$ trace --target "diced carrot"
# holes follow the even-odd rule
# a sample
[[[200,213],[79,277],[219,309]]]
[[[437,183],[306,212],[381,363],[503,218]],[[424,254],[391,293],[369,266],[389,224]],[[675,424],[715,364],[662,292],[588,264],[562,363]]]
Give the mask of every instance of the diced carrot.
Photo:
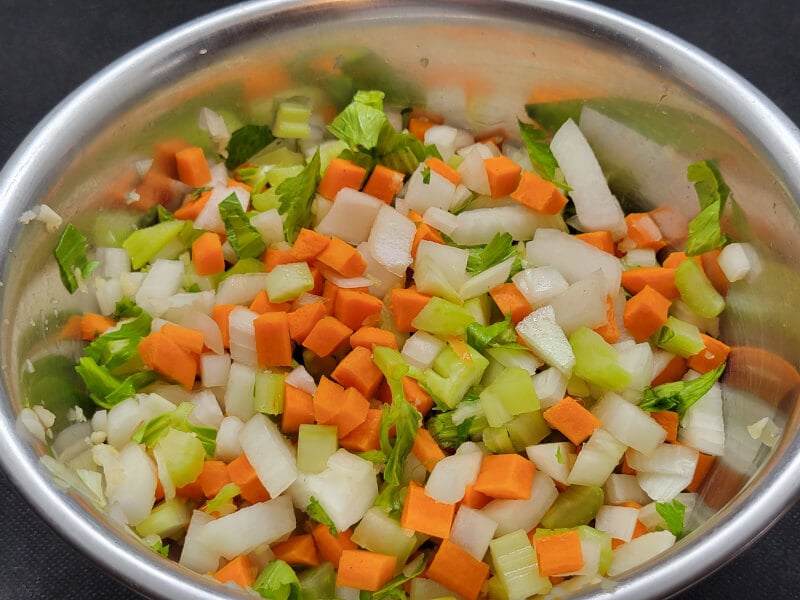
[[[455,504],[449,504],[436,501],[425,493],[424,487],[415,481],[409,483],[408,491],[401,515],[400,522],[401,526],[428,535],[445,539],[449,538],[450,532],[455,511]]]
[[[301,344],[313,352],[318,356],[323,358],[329,356],[348,340],[354,331],[334,317],[326,316],[319,320],[312,328]]]
[[[587,439],[601,425],[601,421],[575,400],[569,396],[565,396],[563,399],[543,412],[543,416],[550,427],[559,431],[577,446]]]
[[[404,394],[407,401],[415,407],[420,414],[424,417],[429,413],[433,406],[433,399],[422,387],[417,380],[409,376],[402,377],[402,385]]]
[[[617,505],[617,506],[629,508],[633,508],[638,510],[642,508],[642,505],[634,501],[626,501],[618,504]]]
[[[222,487],[231,482],[226,463],[215,460],[208,460],[203,463],[203,468],[197,480],[201,487],[205,498],[213,498],[218,494]]]
[[[302,343],[313,328],[322,318],[326,316],[326,308],[324,303],[320,301],[304,305],[288,313],[288,321],[290,336],[295,342]]]
[[[333,567],[338,569],[341,556],[344,550],[355,550],[359,547],[351,541],[352,531],[348,530],[340,531],[334,537],[327,526],[322,524],[318,524],[313,528],[311,533],[317,546],[320,556],[323,561],[332,563]]]
[[[215,579],[222,583],[234,582],[244,589],[251,587],[254,583],[256,578],[256,569],[251,562],[247,554],[243,554],[230,561],[219,570],[212,574]]]
[[[165,495],[162,483],[161,483],[160,479],[156,478],[156,484],[155,497],[156,503],[164,499]]]
[[[284,409],[281,418],[281,429],[284,434],[294,434],[298,433],[300,424],[312,424],[315,422],[314,417],[313,396],[307,392],[293,386],[285,384],[284,389]]]
[[[308,261],[313,259],[321,252],[325,249],[330,242],[330,238],[315,231],[307,228],[302,228],[298,234],[292,247],[291,252],[298,261]]]
[[[530,171],[524,170],[515,189],[510,192],[510,197],[518,203],[542,214],[554,215],[560,212],[567,203],[567,199],[553,183],[543,179]]]
[[[147,211],[157,205],[167,205],[176,197],[176,187],[177,182],[173,179],[161,173],[155,172],[152,168],[146,172],[141,181],[136,187],[135,191],[138,196],[138,200],[130,205],[130,207],[143,212]]]
[[[612,344],[618,341],[620,334],[614,304],[614,299],[609,294],[606,299],[606,311],[607,319],[606,323],[594,329],[607,343]]]
[[[380,450],[380,441],[379,437],[382,414],[382,410],[370,408],[364,421],[349,433],[339,439],[339,445],[344,448],[352,452],[365,452],[369,450]]]
[[[667,433],[666,442],[676,442],[679,422],[678,413],[671,411],[656,411],[649,414]]]
[[[171,323],[165,323],[161,328],[161,332],[185,350],[194,354],[200,354],[204,348],[205,336],[203,332]]]
[[[460,173],[449,165],[440,159],[435,157],[430,157],[425,160],[425,164],[432,170],[455,185],[460,184],[462,178]]]
[[[390,306],[393,316],[395,327],[399,332],[412,332],[416,329],[410,324],[418,314],[427,304],[431,297],[417,291],[415,286],[411,286],[407,288],[395,288],[391,291]]]
[[[192,242],[191,249],[192,262],[196,273],[201,276],[212,275],[219,273],[225,270],[225,261],[219,234],[212,232],[205,232]]]
[[[478,477],[474,484],[475,490],[493,498],[514,499],[529,499],[535,472],[535,465],[529,460],[517,454],[486,455],[482,461]]]
[[[329,200],[334,200],[338,192],[344,188],[360,189],[366,173],[364,168],[350,161],[338,157],[331,160],[324,174],[321,179],[317,190],[320,195]]]
[[[522,169],[519,164],[507,157],[502,155],[483,160],[489,183],[492,198],[500,198],[508,195],[517,190],[520,180]]]
[[[290,264],[300,262],[304,262],[298,259],[291,250],[283,250],[276,248],[268,248],[262,256],[262,261],[265,265],[265,272],[271,272],[277,265]]]
[[[417,228],[412,243],[411,251],[412,257],[416,257],[416,252],[420,242],[424,240],[442,244],[444,244],[444,240],[439,232],[428,224],[423,222],[417,223]]]
[[[614,255],[615,251],[613,236],[610,231],[593,231],[577,234],[575,237],[607,253]]]
[[[698,460],[692,480],[686,487],[686,492],[697,492],[708,474],[715,461],[715,457],[701,452],[699,455]]]
[[[291,308],[291,302],[274,303],[270,301],[269,297],[266,291],[262,289],[258,292],[249,306],[250,310],[259,314],[263,314],[271,312],[288,312]]]
[[[643,342],[656,332],[666,322],[671,301],[647,284],[642,290],[629,299],[626,303],[623,315],[624,326],[637,342]]]
[[[729,281],[720,267],[718,262],[718,258],[721,251],[720,249],[715,249],[704,253],[699,256],[704,271],[709,280],[721,296],[726,296],[730,285]]]
[[[636,475],[636,470],[630,467],[627,456],[627,452],[623,454],[622,460],[620,464],[620,473],[628,475]]]
[[[178,179],[182,182],[190,186],[197,188],[210,183],[211,179],[211,174],[203,149],[196,146],[192,146],[176,152],[175,158],[178,175]]]
[[[294,566],[307,566],[312,567],[320,565],[313,537],[310,533],[309,534],[294,535],[283,541],[271,546],[275,559],[282,560],[288,564]]]
[[[317,255],[317,261],[321,264],[332,269],[344,277],[357,277],[363,275],[368,265],[357,249],[351,246],[339,238],[334,237],[325,249]]]
[[[653,379],[650,385],[653,387],[665,383],[677,381],[681,380],[688,368],[686,359],[680,356],[675,355],[660,372]]]
[[[396,338],[392,332],[378,327],[364,326],[356,330],[350,338],[350,344],[352,348],[362,346],[372,351],[375,346],[382,346],[398,350]]]
[[[657,251],[664,247],[666,243],[663,239],[659,228],[648,213],[630,213],[625,218],[627,226],[627,237],[634,242],[637,248],[650,249]]]
[[[612,536],[611,541],[611,549],[613,550],[626,543],[626,541],[618,538],[613,538]]]
[[[402,189],[404,181],[404,174],[389,168],[383,165],[376,165],[362,191],[365,193],[377,198],[388,204],[392,202],[397,193]]]
[[[369,401],[354,388],[344,388],[323,375],[313,397],[314,416],[317,423],[324,425],[335,425],[340,438],[345,436],[365,421],[369,408]]]
[[[244,453],[242,453],[227,465],[228,474],[231,481],[239,487],[241,497],[248,502],[254,504],[260,502],[264,502],[270,499],[270,495],[258,477],[254,469]]]
[[[688,358],[687,363],[688,367],[696,371],[702,375],[714,369],[726,361],[731,349],[728,345],[718,339],[712,337],[701,333],[701,337],[706,347],[698,353]]]
[[[419,428],[412,447],[411,452],[429,473],[440,460],[445,459],[445,454],[439,445],[428,430],[424,428]]]
[[[579,533],[576,530],[533,538],[539,567],[539,575],[544,576],[558,576],[582,569],[584,565],[584,561]]]
[[[670,253],[662,263],[663,267],[676,269],[683,261],[690,259],[683,251],[675,251]],[[691,259],[696,261],[698,265],[702,267],[702,261],[699,256],[691,257]]]
[[[331,316],[333,315],[335,307],[335,300],[341,288],[329,280],[326,279],[324,283],[322,294],[323,298],[325,298],[327,302],[325,304],[327,314]]]
[[[71,315],[62,328],[59,334],[59,339],[70,339],[77,340],[82,339],[82,333],[81,329],[82,321],[82,315]]]
[[[513,283],[505,283],[490,290],[489,294],[503,315],[511,314],[511,321],[514,325],[525,318],[533,309],[528,301]]]
[[[637,520],[631,538],[631,540],[651,532],[641,521]]]
[[[626,290],[632,294],[637,294],[648,285],[657,291],[666,298],[671,299],[678,298],[680,294],[675,284],[675,269],[662,267],[641,267],[623,271],[622,275],[621,284]]]
[[[437,124],[423,117],[410,117],[408,124],[408,131],[420,140],[424,141],[426,131]]]
[[[211,196],[211,191],[207,190],[199,195],[196,199],[190,195],[186,197],[188,198],[173,214],[176,219],[183,220],[195,220],[206,205]]]
[[[176,153],[191,146],[187,142],[181,139],[168,139],[155,144],[152,153],[153,160],[149,169],[150,172],[161,174],[172,179],[179,179],[176,157]]]
[[[340,557],[336,581],[337,587],[349,587],[373,592],[382,588],[394,575],[397,560],[395,556],[376,553],[363,550],[344,550]]]
[[[205,497],[200,482],[196,479],[195,481],[183,486],[176,488],[175,493],[178,497],[199,502],[201,502]]]
[[[258,363],[260,367],[292,367],[292,343],[289,330],[288,316],[286,312],[269,312],[260,315],[253,320]]]
[[[229,348],[230,340],[229,315],[238,305],[226,304],[224,305],[216,305],[213,307],[211,316],[219,328],[221,333],[223,344],[225,348]]]
[[[197,362],[194,357],[165,334],[160,332],[152,332],[145,337],[138,343],[138,350],[144,364],[149,368],[181,384],[185,389],[189,390],[193,387],[197,372]]]
[[[228,177],[226,181],[228,187],[239,187],[245,190],[249,193],[253,192],[252,191],[252,187],[243,182],[239,180]]]
[[[330,376],[344,387],[355,387],[366,399],[374,396],[383,379],[382,373],[373,360],[371,351],[363,347],[356,347],[341,360]]]
[[[90,312],[83,315],[80,322],[80,338],[86,341],[91,341],[109,329],[116,325],[114,320],[106,316]]]
[[[470,484],[466,486],[465,493],[461,501],[461,503],[467,506],[478,510],[482,508],[492,500],[491,497],[476,490],[474,484]]]
[[[467,600],[477,600],[482,590],[483,585],[489,574],[489,565],[475,558],[457,544],[445,539],[434,556],[427,570],[427,577],[437,582]]]
[[[378,298],[368,293],[349,289],[341,289],[338,293],[336,297],[334,309],[334,316],[354,331],[364,325],[374,324],[383,307],[382,301]]]
[[[406,216],[410,220],[415,224],[419,224],[423,222],[423,215],[418,212],[410,209]]]

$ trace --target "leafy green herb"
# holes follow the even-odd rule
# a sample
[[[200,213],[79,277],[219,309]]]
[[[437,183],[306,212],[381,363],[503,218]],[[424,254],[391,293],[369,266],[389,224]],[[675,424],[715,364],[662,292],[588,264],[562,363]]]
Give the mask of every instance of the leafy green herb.
[[[689,224],[686,252],[687,256],[695,256],[710,250],[724,246],[729,241],[726,235],[722,233],[720,226],[720,220],[731,191],[720,174],[716,160],[708,160],[690,164],[687,170],[687,179],[693,183],[702,210]]]
[[[383,452],[379,450],[371,450],[363,452],[357,454],[359,457],[370,462],[374,464],[383,464],[387,461],[387,456]]]
[[[643,393],[643,398],[639,406],[643,410],[651,412],[666,411],[676,411],[681,419],[690,407],[708,392],[724,371],[725,367],[724,363],[716,368],[692,380],[666,383],[655,387],[646,387]]]
[[[308,505],[306,511],[310,518],[319,523],[327,526],[332,536],[337,536],[338,532],[336,527],[332,520],[316,498],[312,496]]]
[[[676,499],[674,499],[670,502],[657,502],[655,506],[657,513],[662,517],[666,524],[669,531],[678,538],[682,536],[684,528],[685,505]]]
[[[156,208],[158,217],[158,222],[172,221],[175,220],[174,215],[162,205],[158,204]]]
[[[231,482],[224,485],[214,497],[208,501],[203,509],[207,514],[211,514],[219,509],[226,504],[230,503],[235,497],[241,493],[239,486]]]
[[[312,220],[311,207],[320,179],[320,157],[318,149],[312,158],[299,174],[285,180],[277,186],[276,191],[280,201],[279,211],[284,217],[284,230],[287,240],[290,244],[294,243],[297,233]]]
[[[253,156],[269,144],[276,139],[273,135],[269,127],[261,125],[246,125],[233,132],[226,148],[227,154],[225,165],[229,170],[233,170]]]
[[[503,321],[499,321],[487,326],[483,326],[475,322],[468,326],[466,332],[466,338],[467,344],[480,352],[484,352],[488,347],[495,346],[504,346],[512,344],[517,344],[517,339],[514,327],[511,323],[511,314],[509,313]]]
[[[150,549],[164,557],[168,557],[170,547],[167,543],[166,546],[160,538],[149,546]]]
[[[561,464],[565,464],[565,457],[564,457],[560,446],[558,446],[555,456],[558,463]]]
[[[545,132],[530,124],[524,123],[518,120],[519,129],[521,138],[530,158],[533,167],[537,174],[543,178],[553,183],[562,190],[567,191],[571,190],[568,186],[561,182],[556,180],[556,172],[558,168],[558,163],[550,148],[549,144],[544,141],[547,137]]]
[[[281,560],[274,560],[267,564],[257,578],[252,587],[261,597],[270,600],[302,600],[302,595],[300,583],[296,574],[292,568],[285,562]]]
[[[67,290],[72,294],[79,288],[79,278],[83,280],[87,279],[100,263],[96,261],[90,261],[87,257],[88,245],[87,238],[80,233],[72,224],[68,224],[64,229],[54,250],[54,255],[58,264],[61,280]]]
[[[428,184],[430,183],[431,171],[430,167],[426,165],[422,170],[421,172],[422,178],[423,183],[427,185]]]
[[[137,306],[127,307],[117,304],[117,311],[123,310],[129,315],[135,315],[132,319],[123,323],[116,329],[111,330],[98,337],[84,349],[85,355],[93,359],[97,364],[102,365],[111,371],[126,364],[130,360],[138,356],[138,344],[144,337],[150,333],[152,320],[149,314]]]
[[[148,447],[153,447],[160,438],[173,429],[194,434],[202,444],[208,457],[213,457],[215,452],[217,430],[210,427],[199,426],[189,423],[188,417],[196,405],[189,402],[183,402],[171,411],[153,418],[139,428],[131,437],[133,441],[144,444]]]
[[[516,256],[516,248],[513,244],[513,239],[510,233],[504,232],[496,234],[490,242],[484,246],[478,246],[469,248],[469,254],[466,270],[471,276],[482,272],[510,258]]]
[[[257,257],[262,255],[267,248],[260,234],[251,224],[236,195],[232,193],[219,203],[219,210],[220,216],[225,226],[227,238],[235,252],[240,259]]]
[[[399,515],[402,510],[407,490],[408,489],[398,484],[387,484],[382,488],[373,504],[373,505],[382,509],[391,515]]]
[[[344,141],[352,148],[360,147],[366,150],[370,150],[376,147],[384,125],[388,124],[388,119],[382,108],[382,100],[383,96],[381,92],[357,92],[352,102],[341,111],[328,126],[328,130],[337,138]],[[376,106],[375,98],[380,94],[381,100],[380,107]],[[361,100],[366,99],[366,103]]]
[[[371,90],[367,91],[359,90],[353,95],[353,102],[363,104],[369,106],[378,110],[383,111],[384,107],[384,103],[383,103],[385,96],[384,92],[377,90]]]
[[[134,395],[136,391],[148,385],[158,378],[154,371],[140,371],[122,380],[112,375],[106,367],[98,364],[91,357],[83,356],[74,370],[82,377],[92,399],[98,406],[108,409]]]
[[[438,414],[428,420],[426,426],[428,430],[440,446],[447,448],[457,448],[477,434],[487,425],[485,418],[469,417],[465,419],[456,425],[453,420],[453,411],[447,411]],[[463,400],[459,404],[460,407],[469,400]]]

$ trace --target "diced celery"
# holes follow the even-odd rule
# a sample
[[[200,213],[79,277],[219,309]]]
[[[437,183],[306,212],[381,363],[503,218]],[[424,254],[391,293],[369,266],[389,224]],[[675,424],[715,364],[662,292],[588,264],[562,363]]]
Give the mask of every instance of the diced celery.
[[[469,347],[470,356],[472,360],[468,362],[462,360],[448,344],[439,354],[434,361],[431,367],[424,371],[424,382],[435,399],[450,408],[454,408],[462,399],[469,389],[478,383],[488,365],[488,360],[476,350]]]
[[[261,212],[264,212],[271,209],[280,209],[280,201],[278,196],[276,193],[274,188],[269,188],[263,192],[254,194],[251,197],[251,204],[254,210]]]
[[[265,176],[266,182],[273,188],[275,188],[286,180],[299,174],[304,169],[304,163],[298,164],[300,165],[275,167],[268,171]]]
[[[549,578],[539,576],[537,556],[525,532],[520,529],[497,538],[490,542],[490,552],[496,575],[500,578],[509,600],[524,599],[539,594],[544,594],[550,591],[551,585]]]
[[[278,303],[296,299],[301,294],[314,288],[314,279],[309,267],[306,262],[277,265],[265,278],[264,287],[271,302]]]
[[[493,358],[489,357],[489,364],[482,377],[480,384],[482,386],[489,386],[500,374],[504,372],[506,367]]]
[[[303,600],[329,600],[336,597],[335,583],[336,577],[336,572],[331,562],[324,562],[318,566],[304,571],[298,575],[301,587]]]
[[[491,357],[506,367],[519,367],[525,370],[531,376],[535,374],[538,368],[542,366],[542,362],[535,357],[532,352],[522,348],[512,347],[496,346],[487,348],[486,351]]]
[[[256,258],[244,258],[239,260],[229,269],[224,272],[221,277],[221,281],[233,275],[239,274],[260,273],[265,271],[266,267],[263,261]]]
[[[436,262],[432,257],[423,257],[415,262],[414,269],[414,280],[418,290],[423,293],[444,299],[452,303],[461,304],[461,300],[456,289],[449,280],[445,272]]]
[[[136,533],[142,537],[155,534],[162,538],[170,537],[184,530],[188,525],[191,518],[192,511],[182,498],[175,497],[154,507],[149,516],[135,526]]]
[[[156,256],[168,243],[177,238],[183,229],[185,222],[178,220],[162,222],[152,226],[135,231],[126,238],[122,246],[128,253],[131,259],[132,268],[138,270]]]
[[[725,309],[725,300],[717,291],[711,283],[700,265],[694,260],[684,260],[677,268],[675,274],[675,284],[679,291],[682,299],[694,313],[704,318],[712,318],[717,316]]]
[[[588,383],[579,377],[573,375],[568,381],[566,391],[568,395],[575,397],[587,398],[591,396],[591,390]]]
[[[495,575],[489,579],[488,584],[489,597],[496,600],[509,600],[509,596],[503,583],[499,576]]]
[[[320,159],[320,174],[324,174],[333,158],[337,157],[344,151],[349,149],[348,145],[344,140],[335,140],[327,141],[319,145]]]
[[[493,453],[497,454],[508,453],[512,453],[516,452],[513,444],[510,438],[508,430],[504,427],[485,427],[482,432],[482,440],[488,449]]]
[[[297,467],[299,471],[306,473],[320,473],[326,469],[328,460],[338,449],[338,436],[337,427],[332,425],[301,424],[299,428],[297,446]]]
[[[559,495],[553,504],[542,518],[541,525],[547,529],[569,528],[588,524],[596,515],[604,500],[604,493],[601,487],[595,486],[571,485]]]
[[[260,412],[270,415],[277,415],[283,413],[284,393],[284,383],[285,377],[284,373],[263,372],[256,373],[254,395],[255,409]]]
[[[523,369],[519,367],[507,367],[480,394],[481,404],[490,426],[498,427],[510,421],[511,417],[539,409],[539,402],[530,375]]]
[[[691,357],[704,349],[705,345],[703,341],[698,328],[694,325],[669,315],[665,324],[655,335],[654,340],[657,346],[662,349],[685,358]]]
[[[273,124],[272,130],[274,135],[279,138],[305,138],[309,136],[311,132],[309,121],[311,114],[311,105],[307,98],[299,98],[281,102],[278,106]]]
[[[156,444],[154,452],[159,462],[164,465],[173,484],[177,487],[181,487],[195,481],[202,470],[205,457],[205,450],[200,440],[192,433],[171,429],[167,434],[160,438]]]
[[[132,211],[113,210],[115,211],[102,211],[93,216],[93,221],[91,230],[90,243],[96,247],[113,247],[120,248],[125,240],[132,234],[140,217],[140,213]]]
[[[276,139],[248,160],[248,165],[252,165],[258,167],[277,165],[281,167],[289,167],[302,166],[306,163],[303,155],[290,149],[287,145],[294,143],[281,139]]]
[[[417,535],[411,531],[401,527],[399,523],[380,508],[372,507],[366,513],[354,530],[351,538],[353,542],[370,551],[397,557],[397,565],[404,565],[417,543]]]
[[[437,335],[448,336],[463,336],[467,328],[474,320],[470,312],[455,303],[434,296],[417,315],[412,321],[412,327]]]
[[[491,316],[492,306],[492,300],[488,294],[483,294],[476,297],[464,301],[463,308],[471,314],[474,321],[483,326],[489,325]]]
[[[608,390],[620,389],[627,386],[631,380],[631,374],[619,364],[619,356],[615,348],[609,344],[597,333],[585,327],[580,327],[570,336],[569,341],[574,353],[576,361],[573,374],[589,382]]]
[[[516,452],[522,452],[528,446],[534,445],[539,443],[551,433],[551,430],[544,419],[541,409],[521,414],[515,417],[505,425],[509,437]]]

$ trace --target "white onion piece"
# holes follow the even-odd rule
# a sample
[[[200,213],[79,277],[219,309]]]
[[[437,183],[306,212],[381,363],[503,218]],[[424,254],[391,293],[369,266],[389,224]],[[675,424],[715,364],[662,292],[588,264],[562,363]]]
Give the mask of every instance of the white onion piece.
[[[605,279],[602,271],[598,270],[586,277],[570,285],[566,290],[551,300],[551,305],[555,313],[556,320],[567,336],[583,326],[593,330],[607,322],[607,296],[604,289]]]
[[[96,277],[93,281],[97,303],[101,314],[108,316],[114,312],[117,304],[124,296],[121,284],[118,278],[105,279],[101,277]]]
[[[182,320],[184,314],[192,312],[210,315],[215,304],[216,295],[214,291],[210,290],[196,292],[181,292],[174,294],[167,299],[167,309],[163,314],[164,318],[174,322],[178,322]]]
[[[337,194],[330,209],[316,227],[316,231],[324,235],[337,237],[354,246],[367,240],[376,218],[380,209],[387,205],[381,200],[370,195],[350,188],[342,188]]]
[[[758,256],[753,246],[747,243],[732,243],[725,246],[720,253],[717,259],[720,268],[730,282],[738,281],[743,279],[750,278],[760,272],[761,268]]]
[[[350,277],[345,277],[339,274],[335,271],[323,265],[318,265],[317,267],[324,278],[330,281],[338,287],[345,289],[349,289],[365,287],[369,287],[373,282],[372,280],[364,276]]]
[[[466,268],[469,256],[468,250],[438,243],[427,240],[421,240],[417,248],[415,263],[415,282],[419,291],[427,289],[426,283],[416,272],[424,261],[430,261],[436,266],[436,270],[442,274],[452,288],[457,289],[470,278],[466,272]],[[420,284],[424,287],[419,288]]]
[[[255,414],[255,402],[254,397],[256,369],[249,365],[238,362],[233,362],[230,367],[228,383],[225,391],[223,403],[224,403],[225,414],[238,417],[245,422]]]
[[[431,366],[431,365],[440,352],[444,349],[446,343],[442,340],[426,332],[421,331],[417,331],[407,339],[402,348],[401,354],[408,364],[416,367],[423,371]]]
[[[313,226],[316,228],[329,211],[333,204],[333,202],[318,194],[317,193],[312,201],[311,212],[314,217]]]
[[[236,363],[240,363],[256,367],[257,361],[254,320],[259,314],[244,307],[237,307],[229,313],[229,347],[232,360]]]
[[[202,107],[198,116],[198,125],[202,130],[206,131],[217,149],[220,153],[224,152],[230,139],[231,134],[222,116],[207,107]]]
[[[122,248],[108,247],[98,247],[96,250],[96,258],[100,263],[102,270],[102,275],[107,278],[117,278],[123,273],[127,273],[131,272],[131,263],[130,258],[126,250]]]
[[[224,417],[218,403],[215,395],[210,390],[206,389],[192,394],[192,403],[195,407],[189,415],[187,421],[195,425],[206,426],[218,429]]]
[[[598,428],[593,433],[580,452],[570,472],[568,480],[569,484],[602,486],[608,477],[617,466],[626,448],[624,444],[602,428]]]
[[[457,216],[447,211],[437,207],[429,207],[423,215],[423,222],[438,230],[446,235],[450,235],[454,231],[458,224],[458,220]]]
[[[555,314],[552,307],[548,305],[533,311],[517,324],[516,331],[527,345],[531,348],[538,357],[551,366],[556,368],[566,376],[570,376],[575,363],[575,356],[569,343],[563,331],[555,320]]]
[[[198,573],[203,574],[216,571],[219,567],[220,557],[219,552],[212,550],[202,541],[201,534],[203,527],[215,519],[201,510],[194,510],[183,542],[179,564]]]
[[[627,453],[627,460],[630,467],[638,472],[648,472],[684,476],[688,475],[690,483],[697,462],[698,450],[686,446],[664,443],[658,446],[655,450],[647,454],[632,450]]]
[[[567,379],[557,368],[547,368],[535,374],[532,378],[535,390],[540,402],[541,409],[545,410],[564,398],[567,386]]]
[[[203,387],[210,388],[225,386],[228,381],[231,364],[231,359],[229,354],[218,354],[204,353],[200,355],[201,373],[201,382]]]
[[[451,235],[452,239],[459,245],[473,246],[489,243],[499,231],[508,232],[515,241],[531,239],[539,228],[557,228],[563,226],[563,221],[560,215],[543,215],[520,205],[513,205],[490,208],[478,208],[471,210],[465,210],[457,215],[458,225]]]
[[[708,392],[704,395],[687,410],[681,422],[681,426],[678,433],[678,440],[706,454],[717,456],[723,456],[725,449],[725,429],[723,415],[723,402],[720,384],[715,383]]]
[[[581,550],[584,563],[583,567],[577,570],[565,573],[563,575],[569,577],[578,576],[588,576],[597,574],[599,567],[602,548],[600,540],[594,537],[588,537],[580,539]]]
[[[275,208],[256,214],[250,218],[250,223],[259,233],[265,245],[269,246],[286,241],[282,220],[280,215]]]
[[[241,455],[242,451],[241,445],[239,439],[239,435],[244,424],[238,417],[232,416],[226,416],[221,422],[217,432],[215,458],[225,462],[229,462]]]
[[[300,365],[287,374],[285,378],[285,383],[312,395],[316,392],[317,387],[314,379],[308,372],[303,365]]]
[[[233,193],[244,211],[248,209],[250,193],[240,186],[234,186],[230,187],[223,185],[217,185],[214,188],[208,200],[196,218],[194,224],[194,228],[225,234],[225,226],[220,215],[219,208],[220,203]]]
[[[229,240],[226,239],[221,246],[222,251],[224,260],[229,263],[233,264],[237,263],[239,259],[238,255],[231,244]]]
[[[491,191],[484,163],[485,158],[491,158],[493,154],[482,144],[475,144],[458,151],[460,155],[464,158],[457,170],[461,176],[463,184],[471,190],[479,194],[485,195],[489,195]]]
[[[646,534],[636,538],[612,550],[612,563],[607,573],[608,577],[614,577],[630,570],[644,563],[657,556],[672,546],[676,539],[674,535],[668,531],[660,531]]]
[[[297,472],[296,460],[289,448],[286,440],[275,424],[259,412],[246,422],[240,433],[239,438],[244,453],[254,469],[260,480],[269,493],[271,497],[276,498],[292,484],[297,477]]]
[[[646,493],[642,490],[637,481],[635,475],[612,473],[608,478],[603,486],[605,502],[609,504],[621,504],[625,502],[635,502],[641,505],[647,504],[650,500]]]
[[[144,423],[158,415],[171,411],[176,407],[172,403],[157,395],[138,394],[137,396],[125,400],[112,407],[107,414],[106,427],[108,444],[120,449],[126,445],[135,431]]]
[[[618,349],[618,364],[632,375],[631,380],[626,389],[635,391],[637,393],[636,400],[638,404],[642,390],[652,382],[654,369],[653,364],[654,359],[652,347],[648,342],[644,342],[637,344],[632,340],[629,346]]]
[[[88,449],[91,449],[92,445],[89,439],[93,431],[92,424],[88,421],[74,423],[63,430],[56,436],[52,443],[51,448],[55,456],[62,462],[67,463]]]
[[[504,283],[508,278],[515,259],[512,257],[477,274],[470,278],[462,284],[458,290],[458,294],[461,299],[465,301],[488,292],[492,289]]]
[[[478,560],[482,560],[488,550],[489,544],[493,538],[498,526],[496,522],[484,513],[480,511],[462,504],[455,515],[450,534],[450,540],[461,547]]]
[[[364,275],[369,281],[369,293],[378,298],[383,299],[390,290],[398,287],[402,287],[405,279],[405,271],[402,276],[396,275],[381,265],[373,255],[368,241],[358,245],[357,249],[367,264]]]
[[[159,259],[154,262],[144,278],[135,296],[136,304],[152,316],[161,316],[169,307],[168,298],[181,289],[183,280],[184,266],[181,261]]]
[[[467,485],[473,484],[478,477],[483,457],[482,453],[474,452],[463,453],[447,456],[436,463],[431,472],[425,487],[425,494],[437,501],[446,504],[454,504],[463,498]]]
[[[411,175],[407,183],[404,198],[409,209],[424,214],[429,207],[435,207],[445,210],[449,210],[452,204],[456,186],[443,176],[421,163]],[[427,175],[423,175],[423,171],[427,169]]]
[[[156,480],[156,468],[146,451],[138,444],[130,442],[119,453],[109,446],[96,446],[92,453],[96,462],[103,468],[106,485],[105,494],[109,503],[118,505],[124,514],[127,524],[135,525],[148,517],[155,502]]]
[[[619,395],[610,392],[603,395],[591,411],[602,423],[602,427],[622,443],[640,452],[647,454],[651,453],[665,440],[667,432],[646,412],[627,401]]]
[[[558,496],[558,492],[552,479],[543,472],[539,471],[535,473],[529,500],[494,499],[480,510],[487,516],[499,524],[495,536],[501,536],[519,529],[529,531],[536,526]]]
[[[642,267],[659,267],[655,251],[651,249],[637,249],[629,250],[621,260],[624,267],[628,269]]]
[[[576,449],[570,442],[556,442],[552,443],[537,444],[526,447],[526,454],[539,470],[545,473],[555,480],[566,485],[570,470],[576,458]]]
[[[637,482],[653,501],[664,502],[671,500],[686,487],[691,480],[690,476],[688,480],[685,476],[671,474],[647,472],[641,471],[636,474]]]
[[[627,542],[631,540],[636,524],[639,519],[639,509],[631,507],[613,506],[604,505],[599,508],[595,518],[595,528],[610,535],[610,537],[619,539]]]
[[[452,593],[449,589],[434,580],[421,577],[416,577],[410,581],[410,600],[434,600],[441,598],[451,597]],[[338,594],[338,587],[337,589],[337,598],[344,600],[348,600]],[[359,600],[357,597],[352,600]]]
[[[225,352],[221,333],[218,325],[209,315],[201,312],[187,311],[182,313],[177,323],[182,326],[202,332],[204,336],[204,344],[214,353],[220,355]]]
[[[405,277],[407,267],[412,263],[411,249],[416,232],[416,228],[413,222],[395,209],[382,203],[368,237],[369,250],[373,258],[389,272],[399,277]]]
[[[295,514],[290,497],[282,496],[265,502],[255,504],[205,524],[198,536],[199,540],[212,551],[218,552],[227,559],[232,559],[239,555],[248,553],[264,543],[271,543],[292,532],[296,526]]]
[[[250,304],[257,294],[264,289],[266,273],[251,273],[249,274],[236,274],[228,277],[218,286],[216,294],[216,304],[235,304],[239,305]]]
[[[512,281],[519,291],[533,307],[537,308],[549,303],[553,299],[567,290],[569,285],[557,268],[549,266],[524,269],[512,277]]]
[[[570,195],[575,205],[577,216],[583,228],[587,231],[610,230],[616,239],[624,236],[627,230],[623,212],[618,201],[610,192],[605,177],[589,144],[577,125],[572,119],[568,119],[555,134],[550,145],[551,150],[556,158],[567,182],[571,188]]]
[[[458,130],[452,126],[444,125],[434,125],[427,130],[424,135],[424,143],[428,145],[434,144],[445,163],[455,154],[458,135]]]

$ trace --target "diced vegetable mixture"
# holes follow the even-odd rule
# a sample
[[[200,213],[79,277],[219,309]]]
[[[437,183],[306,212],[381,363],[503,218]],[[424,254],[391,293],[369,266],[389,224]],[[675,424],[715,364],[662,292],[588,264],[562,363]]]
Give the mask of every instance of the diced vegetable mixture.
[[[688,224],[669,208],[624,214],[579,126],[570,119],[554,133],[522,121],[518,131],[481,137],[413,107],[385,107],[381,91],[362,91],[327,123],[303,97],[278,101],[270,125],[234,123],[204,108],[198,125],[210,134],[203,148],[180,140],[164,141],[140,167],[141,181],[125,195],[125,218],[101,220],[106,245],[92,243],[72,224],[62,227],[55,254],[67,290],[90,297],[95,309],[68,318],[59,337],[81,341],[76,371],[92,402],[72,409],[71,422],[55,438],[50,467],[140,536],[146,545],[194,571],[273,599],[489,598],[518,599],[566,591],[626,572],[670,547],[687,532],[698,489],[725,443],[720,384],[730,347],[716,337],[728,284],[747,275],[749,250],[721,233],[720,216],[730,193],[713,160],[698,162],[686,174],[697,190],[701,213]],[[32,430],[53,425],[47,410],[25,410],[24,420]]]

